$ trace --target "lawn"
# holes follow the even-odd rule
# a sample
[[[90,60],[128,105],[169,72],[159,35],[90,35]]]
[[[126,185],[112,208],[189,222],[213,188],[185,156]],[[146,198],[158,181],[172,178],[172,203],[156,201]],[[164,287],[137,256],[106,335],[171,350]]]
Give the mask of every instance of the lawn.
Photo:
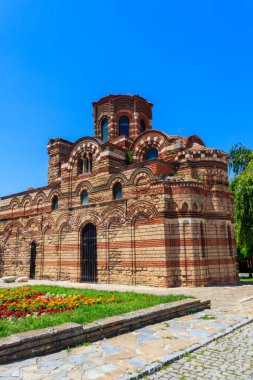
[[[97,319],[108,317],[151,306],[162,303],[167,303],[189,298],[188,296],[179,295],[159,296],[126,292],[124,293],[93,290],[66,288],[55,286],[38,286],[28,287],[27,286],[19,288],[0,289],[0,337],[8,336],[15,333],[52,326],[68,322],[74,322],[84,324],[91,322]]]
[[[249,282],[253,283],[253,278],[245,277],[240,277],[240,282]]]

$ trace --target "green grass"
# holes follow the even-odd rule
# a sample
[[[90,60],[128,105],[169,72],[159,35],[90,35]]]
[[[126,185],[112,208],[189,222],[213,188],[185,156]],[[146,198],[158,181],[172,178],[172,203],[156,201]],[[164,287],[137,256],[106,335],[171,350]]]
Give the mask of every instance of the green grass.
[[[217,318],[215,316],[206,314],[206,315],[203,316],[198,319],[207,320],[212,320]]]
[[[252,282],[253,284],[253,278],[245,277],[240,277],[240,282]]]
[[[33,286],[40,292],[70,295],[82,294],[88,297],[96,297],[100,296],[108,298],[113,295],[116,297],[120,297],[120,301],[109,303],[110,304],[103,303],[92,306],[83,306],[71,311],[67,311],[62,313],[43,315],[36,318],[32,317],[6,320],[0,320],[0,337],[4,337],[13,334],[26,331],[43,328],[69,322],[74,322],[84,324],[91,322],[98,319],[113,316],[163,303],[167,303],[185,299],[191,297],[180,295],[158,296],[146,294],[141,294],[130,292],[120,293],[122,292],[110,292],[94,290],[79,289],[58,287],[59,286]]]

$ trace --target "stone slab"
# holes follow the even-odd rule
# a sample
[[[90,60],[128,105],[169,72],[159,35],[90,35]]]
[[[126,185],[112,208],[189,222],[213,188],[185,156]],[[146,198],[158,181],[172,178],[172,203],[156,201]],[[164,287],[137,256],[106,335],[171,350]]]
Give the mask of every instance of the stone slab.
[[[18,277],[19,276],[6,276],[1,278],[2,282],[7,283],[11,283],[15,282]]]
[[[34,330],[17,334],[4,338],[0,339],[0,365],[8,362],[31,357],[42,354],[55,352],[74,345],[87,342],[93,342],[120,334],[154,323],[170,319],[175,317],[175,315],[179,316],[198,311],[210,308],[210,300],[202,301],[191,299],[188,299],[166,304],[163,304],[132,312],[95,321],[86,325],[82,325],[75,323],[66,323],[58,326],[45,328],[40,330]]]

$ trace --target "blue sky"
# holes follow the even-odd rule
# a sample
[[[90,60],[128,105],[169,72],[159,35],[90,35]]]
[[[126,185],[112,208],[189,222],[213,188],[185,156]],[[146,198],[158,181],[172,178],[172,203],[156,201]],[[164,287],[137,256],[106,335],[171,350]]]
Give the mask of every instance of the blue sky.
[[[253,149],[253,0],[204,0],[156,0],[84,0],[0,0],[0,7],[0,187],[0,196],[47,184],[47,155],[46,146],[48,138],[61,137],[73,141],[85,135],[93,135],[92,109],[91,103],[108,94],[115,93],[138,94],[154,103],[153,116],[153,128],[160,129],[169,134],[180,134],[184,136],[198,134],[208,146],[228,151],[233,144],[240,141]]]

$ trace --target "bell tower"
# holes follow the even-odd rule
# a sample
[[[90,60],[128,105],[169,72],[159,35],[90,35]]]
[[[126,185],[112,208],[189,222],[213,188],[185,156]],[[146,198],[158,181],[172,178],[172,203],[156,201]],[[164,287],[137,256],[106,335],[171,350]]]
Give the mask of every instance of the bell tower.
[[[104,142],[112,140],[120,136],[124,136],[128,139],[133,141],[139,134],[152,128],[152,110],[153,104],[149,102],[145,99],[137,95],[109,95],[109,96],[102,98],[97,102],[93,102],[93,115],[94,121],[95,137],[98,138]]]

